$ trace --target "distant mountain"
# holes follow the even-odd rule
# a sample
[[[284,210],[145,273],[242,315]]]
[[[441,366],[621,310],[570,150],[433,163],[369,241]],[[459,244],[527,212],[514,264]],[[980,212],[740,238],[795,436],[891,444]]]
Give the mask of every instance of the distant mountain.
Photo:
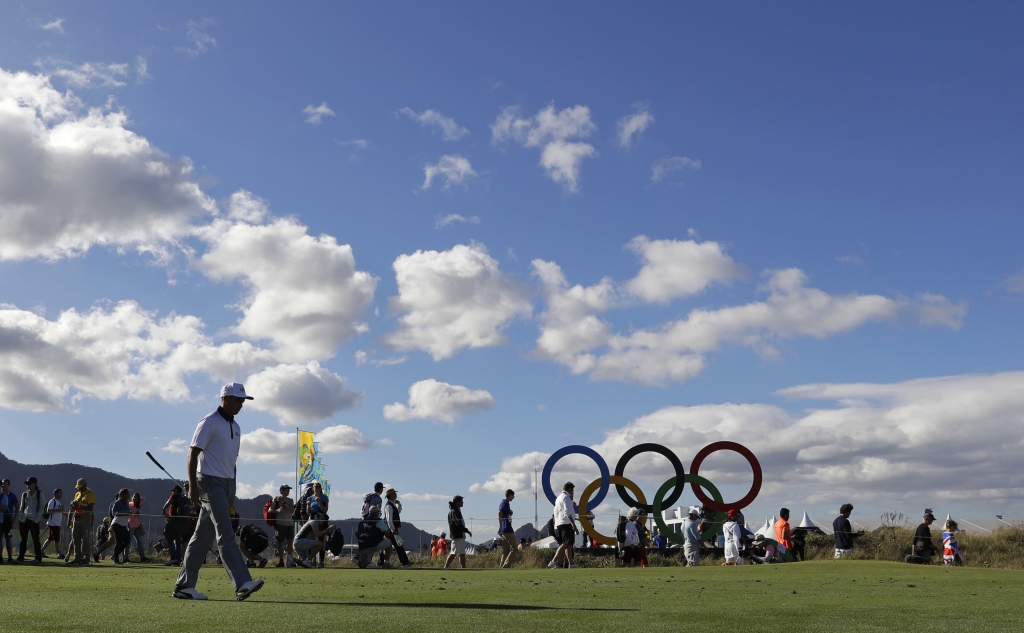
[[[11,491],[20,497],[21,492],[25,490],[24,481],[33,475],[38,479],[44,500],[48,500],[56,487],[64,491],[64,504],[69,503],[74,493],[74,486],[78,478],[86,478],[90,489],[97,494],[97,516],[104,516],[116,493],[122,488],[128,488],[132,494],[139,492],[146,501],[143,505],[143,514],[156,516],[145,517],[147,522],[152,522],[150,534],[159,535],[163,529],[163,518],[158,516],[174,485],[168,478],[133,479],[97,468],[68,463],[45,465],[27,465],[11,460],[0,452],[0,479],[9,478],[12,482]],[[255,524],[269,533],[273,531],[262,518],[263,506],[272,498],[268,495],[261,495],[251,499],[236,499],[235,508],[242,518],[242,523]],[[429,544],[431,534],[417,528],[411,524],[403,522],[401,533],[409,550],[415,549],[420,543]],[[341,527],[347,543],[353,542],[358,518],[330,522]],[[349,513],[343,511],[339,501],[332,509],[333,516],[343,516]]]

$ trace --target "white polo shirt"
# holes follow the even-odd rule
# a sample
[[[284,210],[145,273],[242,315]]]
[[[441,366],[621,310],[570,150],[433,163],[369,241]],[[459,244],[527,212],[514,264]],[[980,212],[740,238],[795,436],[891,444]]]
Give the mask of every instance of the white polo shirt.
[[[575,509],[575,505],[568,492],[564,491],[556,498],[554,509],[554,522],[555,526],[567,525],[571,525],[571,519],[576,517]]]
[[[197,474],[230,479],[235,479],[235,467],[240,448],[241,433],[238,424],[225,418],[218,409],[208,415],[199,422],[190,445],[192,447],[202,449],[198,461]]]

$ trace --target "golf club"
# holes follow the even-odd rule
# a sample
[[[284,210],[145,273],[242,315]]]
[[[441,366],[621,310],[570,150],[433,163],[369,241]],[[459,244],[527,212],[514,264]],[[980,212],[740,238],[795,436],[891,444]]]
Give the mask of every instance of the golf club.
[[[153,456],[148,450],[146,454],[155,465],[161,470],[173,481],[180,486],[184,491],[184,485],[170,474]]]

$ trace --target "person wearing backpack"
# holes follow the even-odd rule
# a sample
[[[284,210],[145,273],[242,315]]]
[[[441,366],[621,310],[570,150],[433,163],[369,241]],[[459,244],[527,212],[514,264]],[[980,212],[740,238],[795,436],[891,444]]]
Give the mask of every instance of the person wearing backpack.
[[[108,507],[108,516],[103,519],[107,527],[106,532],[106,539],[101,542],[97,533],[96,547],[94,548],[93,559],[95,562],[99,562],[103,553],[108,549],[113,547],[117,544],[117,540],[115,532],[112,528],[115,517],[114,506],[120,498],[116,494],[114,499]]]
[[[22,493],[20,506],[18,512],[20,519],[19,527],[20,537],[19,555],[17,561],[24,564],[29,534],[33,539],[35,557],[34,564],[40,564],[42,559],[42,551],[40,543],[40,525],[44,510],[44,506],[36,477],[29,477],[25,482],[28,489]]]
[[[46,558],[45,551],[47,546],[52,542],[54,546],[58,558],[64,558],[64,554],[61,553],[61,528],[64,512],[64,508],[61,502],[62,494],[62,490],[58,488],[53,491],[53,496],[47,503],[43,518],[47,520],[48,533],[48,537],[41,547],[44,552],[43,557]]]
[[[620,567],[624,566],[626,531],[626,527],[627,517],[619,514],[616,529],[616,548],[617,550],[615,567]]]
[[[291,488],[288,484],[279,486],[279,496],[272,500],[270,508],[266,510],[268,524],[273,526],[277,545],[277,555],[279,560],[276,567],[293,567],[295,554],[292,544],[295,534],[293,515],[296,510],[296,503],[289,497]]]

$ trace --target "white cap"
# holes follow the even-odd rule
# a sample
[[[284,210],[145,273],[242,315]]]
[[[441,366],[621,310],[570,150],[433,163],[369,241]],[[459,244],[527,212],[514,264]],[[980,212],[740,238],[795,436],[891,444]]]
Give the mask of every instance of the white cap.
[[[244,385],[240,383],[230,383],[224,385],[221,390],[220,395],[221,397],[230,396],[251,400],[255,398],[248,396],[245,392]]]
[[[688,510],[688,514],[693,515],[698,515],[699,517],[700,511],[700,510],[698,506],[690,506]]]

